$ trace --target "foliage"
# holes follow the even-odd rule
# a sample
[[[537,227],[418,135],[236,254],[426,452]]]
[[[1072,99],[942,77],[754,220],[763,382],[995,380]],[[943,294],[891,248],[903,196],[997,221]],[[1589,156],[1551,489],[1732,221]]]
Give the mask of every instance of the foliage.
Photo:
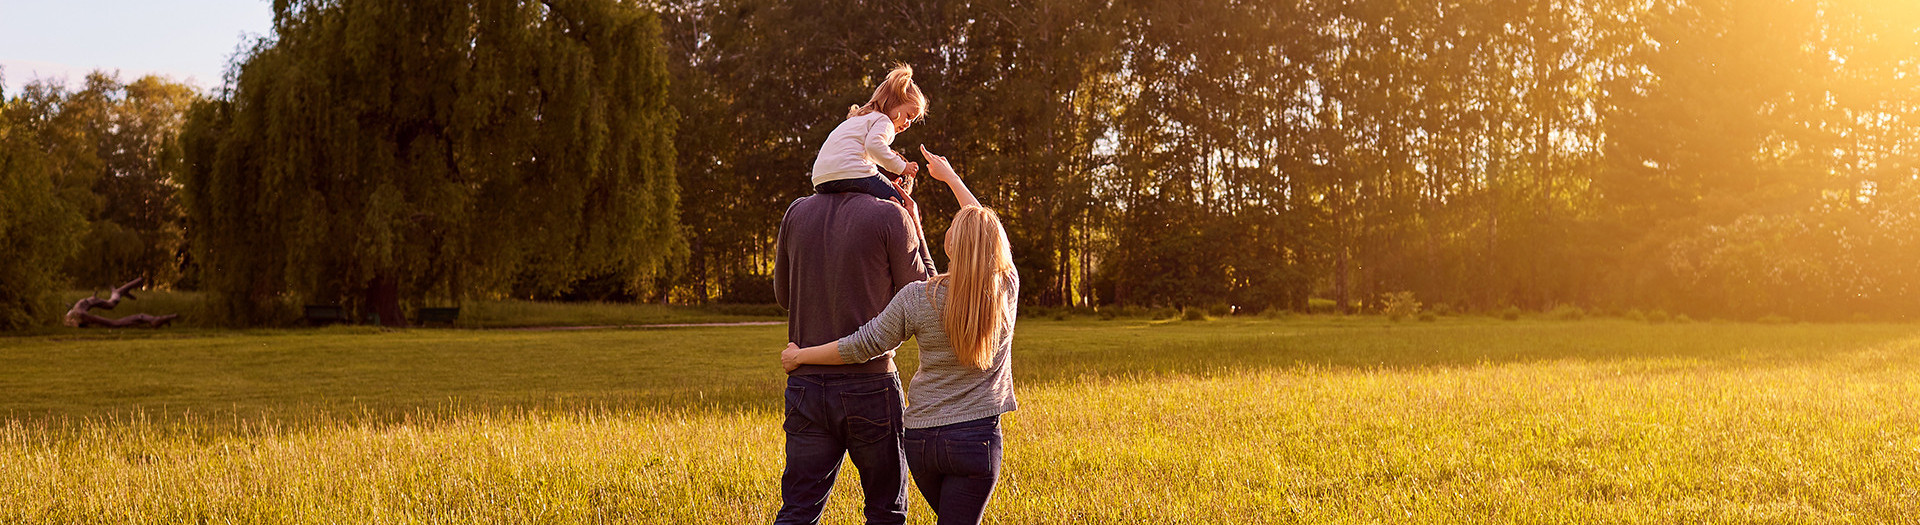
[[[1339,305],[1334,301],[1329,299],[1317,298],[1312,298],[1307,300],[1307,312],[1314,314],[1330,314],[1339,313]]]
[[[1586,310],[1574,305],[1563,304],[1556,306],[1547,312],[1546,316],[1551,319],[1562,320],[1579,320],[1585,318],[1587,314]]]
[[[1198,307],[1188,307],[1183,309],[1182,318],[1187,321],[1208,321],[1212,319],[1206,310]]]
[[[1653,324],[1665,324],[1671,319],[1669,314],[1662,310],[1654,310],[1647,313],[1645,317],[1646,322]]]
[[[645,293],[667,277],[686,249],[676,222],[678,202],[673,168],[675,113],[667,104],[666,58],[653,14],[612,0],[553,1],[501,0],[410,2],[396,7],[380,1],[276,1],[274,39],[262,41],[238,60],[231,92],[192,108],[183,137],[187,161],[181,177],[194,247],[222,315],[243,323],[263,323],[283,314],[274,306],[295,303],[339,303],[392,320],[401,317],[401,305],[500,294],[519,285],[540,292],[565,292],[575,281],[614,273],[628,289]]]
[[[62,285],[58,269],[77,248],[85,218],[78,203],[86,194],[63,189],[65,179],[60,156],[50,153],[44,145],[58,137],[58,130],[48,118],[49,95],[42,84],[29,85],[26,95],[10,98],[0,97],[0,253],[0,332],[50,324],[62,313],[50,295]]]
[[[1522,315],[1521,309],[1515,306],[1508,306],[1502,309],[1497,312],[1498,318],[1508,321],[1517,321]]]
[[[57,259],[51,266],[62,272],[57,280],[69,284],[100,288],[116,286],[136,277],[145,279],[147,288],[172,287],[180,275],[183,234],[171,176],[181,157],[177,136],[186,107],[200,96],[191,87],[156,76],[146,76],[129,83],[120,82],[118,75],[97,71],[87,74],[79,90],[70,90],[58,80],[38,79],[10,102],[12,118],[24,129],[15,139],[37,147],[35,168],[24,168],[53,183],[42,195],[59,200],[82,214],[85,224],[76,239],[55,239],[51,242],[75,242],[71,256]],[[63,234],[50,230],[46,234],[58,238]]]
[[[155,76],[144,76],[130,83],[120,83],[117,75],[97,72],[88,74],[81,90],[65,94],[56,86],[51,93],[62,98],[55,121],[71,130],[78,141],[67,154],[78,160],[72,167],[92,171],[74,174],[76,179],[85,181],[92,194],[87,212],[90,225],[79,250],[66,266],[66,273],[73,284],[91,287],[114,287],[137,276],[147,280],[146,287],[169,288],[180,277],[183,234],[172,175],[183,155],[177,139],[187,107],[201,97],[192,87]]]
[[[207,277],[229,316],[262,323],[303,302],[344,302],[361,309],[495,296],[765,303],[776,225],[788,202],[809,192],[805,172],[824,137],[892,61],[911,63],[932,99],[931,117],[897,139],[902,150],[923,144],[953,158],[975,192],[1006,219],[1026,304],[1081,307],[1229,304],[1320,313],[1359,311],[1380,294],[1405,290],[1456,311],[1543,310],[1569,303],[1751,319],[1774,312],[1798,319],[1903,318],[1920,309],[1920,146],[1919,6],[1895,0],[1591,0],[1506,4],[1098,1],[853,3],[821,0],[671,0],[638,6],[614,0],[436,0],[395,6],[370,0],[277,1],[274,35],[238,57],[229,87],[194,106],[176,85],[93,74],[78,91],[30,87],[8,111],[27,112],[55,193],[88,221],[75,241],[53,230],[49,242],[84,253],[61,263],[72,279]],[[958,204],[924,177],[919,203],[934,240]]]
[[[1382,311],[1391,321],[1398,322],[1421,312],[1421,305],[1415,298],[1413,292],[1407,291],[1382,294]]]
[[[724,0],[666,2],[679,109],[691,117],[679,140],[684,193],[714,206],[683,211],[695,247],[681,291],[696,300],[715,297],[737,280],[765,273],[772,228],[786,202],[806,192],[803,170],[845,106],[862,99],[887,61],[912,62],[934,102],[932,117],[900,138],[950,155],[985,203],[1004,211],[1028,303],[1231,304],[1311,311],[1353,311],[1364,299],[1403,289],[1462,310],[1486,311],[1509,305],[1540,311],[1558,304],[1613,304],[1737,315],[1913,311],[1920,279],[1913,266],[1920,187],[1915,181],[1920,48],[1906,35],[1920,25],[1920,9],[1887,0],[1640,2],[1597,0],[1494,6],[1382,2],[1105,3],[1070,0],[1017,3],[922,2],[871,18],[853,3]],[[941,190],[921,192],[935,236],[951,207]],[[1335,308],[1315,308],[1308,297],[1328,298]]]

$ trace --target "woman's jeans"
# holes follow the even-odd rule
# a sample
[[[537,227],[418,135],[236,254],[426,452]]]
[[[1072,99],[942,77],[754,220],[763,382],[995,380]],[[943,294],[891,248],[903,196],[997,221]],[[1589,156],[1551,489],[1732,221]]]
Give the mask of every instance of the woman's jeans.
[[[991,496],[1002,466],[1002,436],[997,415],[979,419],[935,427],[905,430],[904,445],[908,465],[915,484],[937,516],[939,525],[962,524],[978,524],[981,520],[985,506]]]

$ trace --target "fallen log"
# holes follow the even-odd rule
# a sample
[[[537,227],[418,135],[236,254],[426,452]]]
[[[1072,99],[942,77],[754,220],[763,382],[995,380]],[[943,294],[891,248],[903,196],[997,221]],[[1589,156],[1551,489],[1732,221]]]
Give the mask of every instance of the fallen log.
[[[177,313],[157,316],[146,314],[137,314],[115,319],[106,318],[90,313],[95,308],[110,310],[117,306],[122,299],[134,300],[131,290],[143,282],[144,278],[136,278],[113,290],[108,299],[100,299],[96,295],[81,299],[67,312],[64,323],[68,326],[77,328],[96,327],[118,328],[136,326],[144,326],[156,328],[164,326],[179,316]]]

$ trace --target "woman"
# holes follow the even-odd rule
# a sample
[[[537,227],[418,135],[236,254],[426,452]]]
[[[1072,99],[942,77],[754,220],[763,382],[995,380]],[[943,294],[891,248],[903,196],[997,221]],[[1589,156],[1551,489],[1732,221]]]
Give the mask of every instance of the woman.
[[[782,354],[782,363],[789,371],[803,364],[842,364],[863,362],[890,351],[910,337],[919,338],[920,364],[911,381],[905,413],[904,450],[912,477],[941,524],[979,524],[1000,472],[1002,449],[999,415],[1017,408],[1012,389],[1010,348],[1014,328],[1018,282],[1004,230],[995,212],[978,205],[945,158],[925,152],[930,175],[949,185],[962,205],[945,235],[945,250],[950,259],[949,272],[902,287],[882,314],[839,341],[802,349],[791,343]]]

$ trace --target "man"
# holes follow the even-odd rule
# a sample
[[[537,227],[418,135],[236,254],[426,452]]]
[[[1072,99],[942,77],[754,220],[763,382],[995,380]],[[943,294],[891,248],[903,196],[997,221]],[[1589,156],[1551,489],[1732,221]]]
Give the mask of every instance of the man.
[[[862,324],[879,315],[902,286],[933,276],[934,268],[910,197],[902,205],[859,192],[814,194],[795,201],[783,217],[777,240],[774,279],[776,299],[788,312],[789,341],[804,346],[824,344],[854,333]],[[867,524],[896,524],[906,522],[907,470],[902,442],[904,398],[890,352],[860,365],[804,365],[790,372],[785,393],[786,466],[782,478],[782,506],[775,523],[817,524],[843,458],[849,456],[860,473]],[[908,178],[899,193],[909,195],[913,184]]]

